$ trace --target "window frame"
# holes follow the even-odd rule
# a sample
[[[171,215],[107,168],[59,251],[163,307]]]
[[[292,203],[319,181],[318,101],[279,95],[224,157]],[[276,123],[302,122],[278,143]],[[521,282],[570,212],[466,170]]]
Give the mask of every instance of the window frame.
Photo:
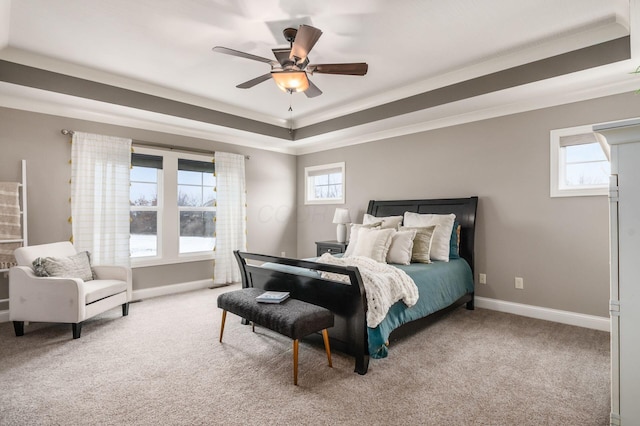
[[[213,152],[211,155],[192,153],[181,151],[139,146],[134,145],[133,149],[135,153],[154,155],[163,157],[163,168],[160,172],[158,194],[158,229],[157,233],[158,243],[158,252],[157,256],[131,257],[131,264],[133,268],[209,260],[215,259],[215,251],[207,251],[180,253],[180,208],[178,204],[178,159],[183,159],[206,162],[210,162],[213,158]],[[216,212],[216,206],[211,209]]]
[[[157,230],[156,235],[156,256],[130,257],[132,264],[144,263],[145,260],[151,260],[162,259],[162,250],[161,237],[162,227],[159,225],[163,223],[163,208],[162,208],[164,201],[164,174],[163,169],[157,169],[157,195],[156,206],[130,206],[130,212],[135,211],[151,211],[156,212],[156,218],[157,222],[156,227]],[[145,152],[141,149],[134,149],[135,153],[151,155],[157,155],[150,152]],[[163,164],[164,162],[164,156],[163,158]]]
[[[567,136],[578,135],[586,133],[595,133],[593,130],[593,125],[585,125],[568,128],[551,130],[550,135],[550,198],[561,197],[592,196],[607,196],[609,192],[609,186],[608,182],[601,185],[592,185],[576,188],[566,188],[561,184],[566,164],[561,138]],[[606,151],[604,155],[608,156]]]
[[[305,205],[315,205],[338,204],[345,204],[346,200],[346,183],[345,162],[338,162],[340,163],[335,163],[305,167],[304,172],[304,195]],[[311,183],[310,178],[326,173],[327,174],[336,169],[339,169],[342,176],[342,193],[340,198],[334,198],[320,199],[310,198],[310,192]]]
[[[182,257],[194,255],[200,255],[209,251],[181,252],[180,243],[180,226],[181,228],[180,216],[182,212],[217,212],[217,196],[214,205],[209,207],[203,206],[181,206],[176,202],[176,206],[178,210],[178,219],[177,223],[178,231],[178,255]],[[183,155],[178,156],[178,172],[180,170],[179,165],[179,160],[184,159],[202,162],[213,163],[211,156],[208,161],[200,159],[200,160],[193,158],[187,158]],[[213,189],[214,193],[216,187],[215,183],[214,181]],[[177,181],[176,190],[180,185],[178,181]],[[213,174],[215,175],[215,164],[214,166],[214,170]],[[199,156],[202,158],[206,158],[206,156]],[[201,188],[206,186],[204,185],[200,185]],[[189,184],[187,186],[195,186]],[[188,184],[181,184],[186,186]],[[215,231],[214,233],[214,239],[215,237]],[[177,197],[176,201],[178,201]],[[215,242],[214,247],[215,249]]]

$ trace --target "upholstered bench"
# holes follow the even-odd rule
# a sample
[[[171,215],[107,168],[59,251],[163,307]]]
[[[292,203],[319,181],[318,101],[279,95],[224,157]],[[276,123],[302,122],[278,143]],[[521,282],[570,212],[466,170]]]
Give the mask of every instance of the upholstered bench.
[[[323,338],[329,366],[332,367],[327,328],[334,326],[334,317],[332,312],[325,308],[298,300],[290,298],[280,303],[258,303],[255,298],[265,291],[252,287],[220,294],[217,300],[218,307],[223,310],[219,340],[221,344],[227,312],[235,314],[251,322],[265,327],[293,339],[293,367],[294,385],[297,385],[298,363],[298,351],[299,339],[315,332],[322,331]]]

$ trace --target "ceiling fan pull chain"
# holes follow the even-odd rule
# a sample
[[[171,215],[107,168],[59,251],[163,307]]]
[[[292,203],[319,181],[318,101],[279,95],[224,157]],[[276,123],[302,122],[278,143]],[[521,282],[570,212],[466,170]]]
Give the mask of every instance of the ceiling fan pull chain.
[[[289,125],[289,133],[291,134],[293,131],[293,111],[292,104],[293,92],[290,92],[290,103],[289,108],[288,110],[290,114]]]

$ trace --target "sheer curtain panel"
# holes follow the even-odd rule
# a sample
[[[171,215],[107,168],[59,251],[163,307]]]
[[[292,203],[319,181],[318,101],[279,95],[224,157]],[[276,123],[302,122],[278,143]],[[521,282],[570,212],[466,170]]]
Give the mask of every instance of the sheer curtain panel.
[[[215,152],[215,168],[217,197],[216,218],[216,232],[214,278],[214,284],[223,284],[241,281],[239,269],[233,255],[234,250],[246,251],[246,193],[244,156],[235,154]]]
[[[130,236],[130,217],[129,206],[131,139],[75,132],[72,141],[71,204],[73,240],[77,251],[90,251],[93,265],[108,264],[130,266],[129,240]]]

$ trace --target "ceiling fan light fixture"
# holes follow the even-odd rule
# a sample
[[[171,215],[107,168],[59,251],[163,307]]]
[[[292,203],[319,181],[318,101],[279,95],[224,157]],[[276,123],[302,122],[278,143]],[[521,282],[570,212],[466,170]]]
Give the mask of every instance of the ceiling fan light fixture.
[[[235,86],[240,89],[247,89],[268,80],[271,76],[278,87],[286,93],[304,92],[307,98],[313,98],[322,94],[321,90],[307,78],[315,73],[325,74],[363,76],[367,74],[368,66],[365,62],[356,63],[310,64],[309,53],[322,34],[322,31],[309,25],[302,24],[297,30],[293,28],[286,28],[283,33],[290,46],[286,48],[277,48],[271,49],[276,60],[269,59],[233,49],[220,46],[215,46],[212,51],[224,54],[270,64],[271,71]]]
[[[271,75],[278,87],[285,92],[305,92],[309,87],[309,81],[305,71],[287,70],[275,71],[271,72]]]

